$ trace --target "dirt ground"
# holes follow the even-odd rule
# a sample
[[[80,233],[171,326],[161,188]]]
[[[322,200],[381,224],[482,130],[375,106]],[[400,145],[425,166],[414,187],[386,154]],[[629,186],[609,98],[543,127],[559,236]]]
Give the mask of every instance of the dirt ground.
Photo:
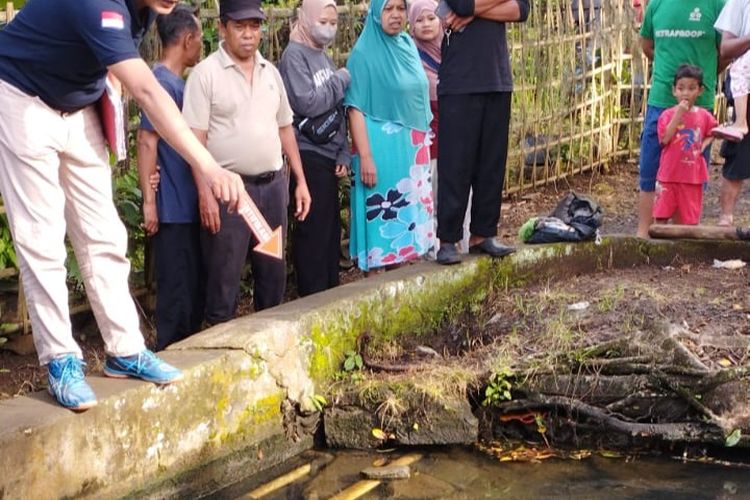
[[[476,314],[470,314],[429,338],[419,338],[420,344],[429,346],[443,356],[439,363],[467,366],[483,362],[488,354],[494,357],[495,363],[511,367],[537,360],[542,366],[572,351],[603,344],[651,328],[654,322],[674,325],[678,329],[680,341],[711,370],[746,364],[750,355],[750,298],[747,294],[748,268],[732,269],[714,268],[711,263],[682,263],[678,261],[669,266],[608,270],[604,272],[576,276],[565,280],[539,283],[508,291],[498,291],[487,299],[482,310]],[[415,345],[404,346],[397,363],[408,363],[420,355]]]
[[[725,279],[744,285],[747,277],[744,270],[720,273],[707,267],[665,269],[651,269],[620,271],[603,276],[583,276],[568,284],[572,290],[560,292],[567,302],[574,303],[580,298],[599,296],[590,308],[591,312],[601,309],[602,291],[611,288],[622,291],[622,302],[628,306],[616,316],[598,314],[587,328],[605,329],[607,325],[616,324],[638,307],[642,297],[653,295],[671,298],[660,310],[671,311],[674,318],[698,329],[706,328],[708,319],[719,328],[739,328],[750,333],[750,302],[745,302],[743,297],[728,297],[725,290],[742,289],[730,285]],[[636,209],[637,195],[637,164],[627,162],[616,166],[581,175],[543,187],[531,193],[513,195],[503,201],[500,235],[508,243],[517,242],[517,230],[529,217],[548,214],[568,191],[591,195],[604,209],[603,234],[634,234],[637,223]],[[39,368],[35,354],[18,355],[8,350],[9,343],[0,348],[0,399],[17,396],[46,387],[46,370]],[[103,358],[103,343],[91,315],[84,314],[74,319],[74,335],[82,346],[89,373],[101,373]],[[718,218],[719,166],[714,166],[704,200],[704,223],[715,223]],[[750,198],[745,187],[735,214],[737,224],[750,225]],[[153,345],[154,334],[151,314],[143,314],[142,321],[149,345]],[[342,283],[362,279],[362,274],[354,268],[342,271]],[[535,323],[533,317],[518,321],[517,328],[533,330]],[[491,336],[499,335],[503,325],[502,321],[484,333]],[[738,355],[722,352],[715,355],[739,362]],[[245,314],[252,309],[248,300],[241,305],[240,312]],[[696,297],[695,282],[702,282],[704,292]],[[30,346],[30,338],[20,338],[21,348]],[[497,313],[505,317],[501,308],[508,306],[500,300]],[[531,289],[517,293],[529,294],[540,293]],[[644,282],[654,285],[644,292]],[[554,307],[552,301],[543,307]]]

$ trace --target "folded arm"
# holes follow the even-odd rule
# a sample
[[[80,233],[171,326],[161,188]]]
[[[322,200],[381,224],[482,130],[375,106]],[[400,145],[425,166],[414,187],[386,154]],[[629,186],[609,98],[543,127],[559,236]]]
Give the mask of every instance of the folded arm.
[[[478,17],[490,20],[502,22],[522,22],[526,20],[528,16],[530,8],[529,0],[447,0],[447,2],[457,17]]]

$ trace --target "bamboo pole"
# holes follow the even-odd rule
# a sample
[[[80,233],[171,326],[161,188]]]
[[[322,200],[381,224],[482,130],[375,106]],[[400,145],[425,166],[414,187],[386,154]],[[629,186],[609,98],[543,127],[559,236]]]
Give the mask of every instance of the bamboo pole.
[[[259,499],[272,493],[275,491],[288,485],[309,474],[312,470],[311,463],[308,463],[293,470],[253,490],[247,494],[239,497],[241,499]]]
[[[654,224],[649,229],[649,234],[652,238],[667,239],[691,239],[714,240],[750,240],[750,230],[729,226],[684,225],[670,224]]]
[[[354,500],[366,494],[374,489],[381,484],[381,480],[362,480],[333,496],[330,500]],[[387,465],[403,466],[407,466],[418,461],[422,458],[422,454],[417,453],[406,455],[395,460]]]

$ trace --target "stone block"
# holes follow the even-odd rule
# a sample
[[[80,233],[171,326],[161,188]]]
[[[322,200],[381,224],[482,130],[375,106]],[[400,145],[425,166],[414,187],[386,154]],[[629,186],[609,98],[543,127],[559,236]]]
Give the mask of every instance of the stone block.
[[[334,448],[373,449],[383,445],[392,446],[398,445],[415,446],[433,445],[472,444],[478,440],[478,419],[472,414],[469,402],[456,398],[448,403],[406,408],[399,417],[389,420],[387,428],[381,429],[386,439],[380,439],[373,434],[373,429],[380,429],[383,425],[374,410],[353,406],[326,409],[324,413],[324,427],[327,446]],[[414,398],[415,402],[422,398]]]

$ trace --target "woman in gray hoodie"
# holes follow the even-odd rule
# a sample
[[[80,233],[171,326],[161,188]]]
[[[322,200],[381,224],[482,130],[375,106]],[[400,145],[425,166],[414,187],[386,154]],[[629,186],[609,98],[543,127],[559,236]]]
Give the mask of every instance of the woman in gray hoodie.
[[[282,56],[279,67],[295,117],[295,128],[304,171],[312,199],[311,211],[306,220],[296,223],[292,231],[292,256],[296,273],[298,294],[304,296],[339,285],[340,226],[338,191],[338,178],[347,174],[351,159],[347,137],[347,126],[341,103],[351,78],[345,67],[338,70],[324,49],[335,40],[338,16],[335,0],[303,0],[290,36],[290,42]]]

